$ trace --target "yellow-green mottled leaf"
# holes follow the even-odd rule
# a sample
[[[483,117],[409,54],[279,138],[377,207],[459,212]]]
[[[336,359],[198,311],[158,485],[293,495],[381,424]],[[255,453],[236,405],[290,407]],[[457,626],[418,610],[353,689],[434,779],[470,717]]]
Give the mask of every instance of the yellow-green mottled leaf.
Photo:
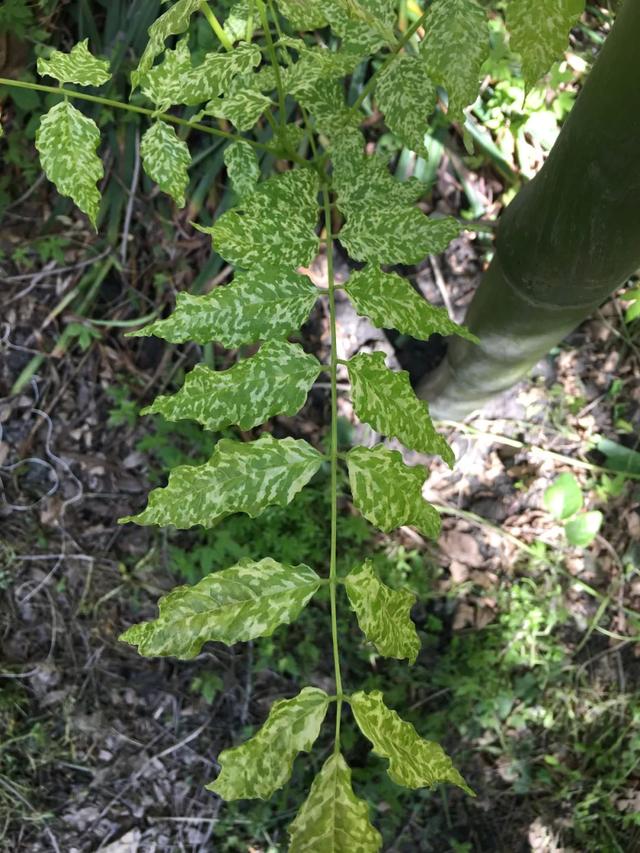
[[[283,71],[283,79],[288,92],[293,95],[298,95],[313,91],[315,86],[321,81],[337,79],[351,73],[361,60],[359,56],[342,50],[333,51],[323,47],[308,48],[304,44],[297,48],[299,52],[299,59]]]
[[[272,707],[265,723],[255,736],[240,746],[223,751],[219,757],[220,775],[206,787],[226,800],[256,798],[267,799],[289,780],[295,759],[299,752],[309,752],[318,736],[328,708],[329,698],[325,692],[317,688],[307,687],[292,699],[278,701]]]
[[[355,507],[372,523],[386,534],[403,525],[415,526],[422,534],[435,539],[439,535],[441,523],[439,515],[435,509],[422,498],[422,489],[427,477],[425,469],[421,466],[410,467],[405,464],[400,453],[379,445],[373,449],[354,447],[347,455],[349,478]]]
[[[306,168],[298,168],[260,183],[253,194],[243,200],[239,206],[223,214],[212,227],[200,228],[202,232],[211,234],[215,250],[230,263],[247,268],[267,265],[279,268],[307,266],[314,260],[318,250],[318,238],[315,232],[318,216],[318,200],[319,180],[316,171]]]
[[[209,115],[219,118],[229,120],[238,130],[245,131],[252,129],[262,114],[272,104],[271,99],[257,91],[246,88],[240,88],[222,98],[216,98],[208,102],[202,112],[197,115],[196,119],[200,121],[203,117]]]
[[[387,127],[409,148],[428,158],[428,152],[423,141],[427,130],[427,118],[436,107],[436,89],[427,72],[422,61],[416,56],[400,55],[380,74],[376,88],[376,97],[379,107],[384,114]]]
[[[321,28],[327,25],[327,20],[322,8],[323,4],[318,0],[283,0],[277,0],[277,4],[283,16],[287,18],[293,30],[304,31]]]
[[[345,578],[345,588],[352,608],[356,613],[359,626],[367,638],[383,656],[401,659],[408,659],[410,663],[414,664],[421,646],[415,626],[410,617],[410,611],[416,600],[415,596],[407,590],[394,591],[380,581],[374,572],[372,561],[366,561],[363,565],[356,568]]]
[[[446,336],[455,334],[473,342],[479,341],[468,329],[453,322],[444,308],[435,307],[421,297],[406,279],[394,273],[385,273],[379,267],[371,265],[362,270],[352,273],[345,288],[346,292],[360,315],[369,317],[374,324],[381,328],[391,328],[418,339],[424,340],[435,334]]]
[[[445,438],[434,429],[427,403],[417,398],[411,386],[408,371],[393,372],[385,364],[386,356],[382,351],[370,354],[362,353],[348,361],[349,376],[351,383],[354,408],[358,418],[383,435],[397,438],[408,448],[428,454],[439,454],[451,467],[456,459]]]
[[[341,37],[343,49],[363,56],[373,54],[383,47],[395,44],[394,26],[397,16],[397,0],[323,0],[322,8],[334,32]]]
[[[260,177],[260,168],[254,148],[249,143],[239,140],[228,145],[224,152],[224,162],[227,170],[227,174],[234,191],[240,199],[245,198],[255,191],[257,183]]]
[[[356,797],[351,787],[351,771],[340,753],[334,753],[327,760],[313,782],[309,795],[288,830],[290,837],[289,853],[378,853],[382,846],[382,837],[370,823],[368,804]]]
[[[96,152],[100,139],[100,131],[93,120],[85,116],[67,101],[62,101],[51,108],[41,121],[35,142],[43,169],[49,180],[53,182],[61,195],[71,197],[77,206],[86,213],[95,228],[101,197],[96,185],[104,176],[103,164]]]
[[[476,0],[433,0],[425,25],[425,35],[421,45],[421,52],[428,72],[433,81],[447,91],[449,102],[449,116],[455,120],[463,119],[463,109],[475,101],[479,91],[481,68],[490,51],[488,24],[485,11]]]
[[[267,558],[257,562],[247,559],[230,568],[209,575],[193,586],[179,586],[158,601],[159,614],[157,619],[135,625],[120,636],[121,641],[138,647],[139,654],[148,657],[172,656],[182,659],[191,659],[198,655],[206,642],[220,642],[229,645],[271,635],[280,626],[294,621],[319,587],[321,581],[315,572],[305,565],[289,566]]]
[[[178,293],[175,312],[168,319],[157,321],[129,335],[134,336],[157,336],[174,344],[192,340],[202,344],[215,341],[228,348],[270,339],[285,338],[305,322],[318,297],[318,290],[308,277],[297,273],[266,267],[257,267],[249,271],[237,273],[232,283],[215,289],[205,296],[195,296],[184,293]]]
[[[364,736],[372,743],[374,753],[389,760],[388,774],[393,781],[402,786],[413,789],[432,786],[445,782],[456,785],[470,795],[475,796],[440,745],[420,737],[412,724],[402,720],[396,712],[385,706],[381,691],[366,693],[361,691],[350,696],[350,704],[357,723]]]
[[[147,130],[142,137],[140,149],[144,170],[149,177],[158,184],[161,190],[171,196],[180,208],[185,207],[185,192],[189,181],[188,170],[191,163],[191,156],[187,144],[177,136],[175,129],[164,121],[158,121]]]
[[[247,26],[251,13],[251,0],[236,0],[230,8],[229,13],[224,23],[224,31],[232,43],[245,39],[247,35]]]
[[[186,529],[198,524],[211,528],[231,513],[244,512],[254,518],[271,505],[286,506],[309,481],[319,469],[324,457],[305,441],[288,438],[277,440],[268,434],[263,434],[257,441],[246,443],[225,438],[219,441],[210,460],[201,466],[179,466],[171,472],[167,486],[151,491],[147,508],[138,515],[120,519],[120,523],[133,522],[142,525],[172,525],[180,529]]]
[[[507,7],[507,27],[511,36],[510,47],[521,55],[523,75],[528,86],[532,85],[549,70],[554,61],[559,60],[567,49],[570,30],[577,22],[585,7],[585,0],[539,0],[534,4],[526,0],[509,0]]]
[[[187,376],[181,390],[175,395],[158,397],[152,405],[143,410],[142,414],[160,414],[172,421],[188,418],[195,420],[210,430],[217,431],[231,425],[237,425],[243,430],[249,430],[277,415],[294,415],[304,406],[309,390],[323,368],[314,356],[305,354],[300,345],[277,341],[266,342],[257,354],[240,362],[229,370],[216,371],[199,364]]]
[[[135,89],[139,85],[142,75],[151,69],[155,58],[163,51],[166,39],[173,35],[180,35],[188,30],[192,15],[201,8],[201,0],[178,0],[150,26],[148,31],[149,41],[144,51],[137,68],[132,74],[132,84]]]
[[[69,54],[55,49],[47,59],[38,58],[37,67],[39,76],[48,76],[58,80],[61,84],[70,83],[87,86],[99,86],[107,82],[111,77],[108,61],[97,59],[90,52],[88,48],[88,38],[74,46]]]

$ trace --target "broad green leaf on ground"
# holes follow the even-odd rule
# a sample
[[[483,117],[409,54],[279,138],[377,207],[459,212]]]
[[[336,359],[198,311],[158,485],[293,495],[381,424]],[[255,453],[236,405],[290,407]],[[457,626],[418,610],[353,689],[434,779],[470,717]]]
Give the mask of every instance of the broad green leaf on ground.
[[[427,403],[417,398],[411,386],[408,371],[393,372],[386,365],[386,356],[382,351],[370,354],[362,353],[349,360],[347,365],[351,384],[354,409],[358,418],[383,435],[398,438],[406,447],[423,453],[440,455],[452,468],[455,457],[445,438],[436,431],[430,416]]]
[[[507,7],[507,27],[510,33],[510,47],[521,56],[523,76],[528,87],[532,86],[541,76],[547,72],[555,61],[560,59],[568,47],[570,30],[577,22],[585,7],[585,0],[539,0],[534,5],[528,0],[509,0]]]
[[[101,197],[96,185],[104,176],[103,164],[96,152],[100,139],[100,131],[93,120],[86,117],[67,101],[62,101],[51,108],[41,120],[35,142],[43,169],[49,180],[53,182],[61,195],[71,197],[75,203],[89,218],[95,228]]]
[[[378,853],[382,846],[382,837],[370,823],[368,804],[356,797],[351,787],[351,771],[340,753],[334,753],[326,761],[313,783],[309,794],[288,830],[290,837],[289,853]]]
[[[367,638],[383,656],[401,659],[407,659],[414,664],[421,646],[415,626],[410,617],[410,611],[417,597],[407,590],[394,591],[380,581],[374,572],[372,561],[367,561],[362,565],[356,568],[345,578],[345,588],[352,608],[356,613],[359,626]]]
[[[299,31],[305,31],[322,28],[327,25],[327,20],[322,10],[322,3],[316,0],[277,0],[277,4],[283,16],[287,18],[292,28]]]
[[[189,182],[188,169],[191,163],[191,156],[187,144],[179,138],[174,128],[163,121],[158,121],[144,133],[141,141],[140,152],[144,169],[146,173],[153,181],[157,183],[161,190],[171,196],[180,208],[185,207],[185,192]]]
[[[201,0],[178,0],[150,26],[148,31],[149,41],[144,51],[137,68],[132,74],[132,84],[134,89],[138,86],[142,75],[151,69],[155,58],[163,51],[166,39],[173,35],[180,35],[188,30],[192,15],[201,8]]]
[[[417,56],[400,55],[380,74],[376,87],[376,99],[379,107],[384,114],[387,127],[409,148],[428,159],[429,155],[424,143],[427,126],[427,118],[435,109],[437,97],[435,87],[428,74],[422,61]]]
[[[390,328],[424,341],[434,334],[446,336],[455,334],[473,342],[479,341],[466,327],[458,325],[451,320],[446,309],[433,306],[419,295],[406,279],[394,273],[386,273],[376,266],[369,265],[362,270],[352,273],[344,289],[360,315],[368,317],[378,328]]]
[[[242,201],[239,206],[223,214],[213,226],[199,229],[211,235],[215,249],[227,262],[246,268],[268,265],[279,268],[309,266],[318,252],[318,238],[314,230],[317,224],[319,180],[316,171],[306,168],[298,168],[259,183],[254,193]]]
[[[318,290],[307,276],[275,268],[259,266],[249,271],[237,273],[231,283],[214,289],[206,296],[195,296],[185,293],[178,293],[175,310],[169,318],[157,321],[128,335],[135,337],[157,336],[175,344],[191,340],[201,344],[216,341],[229,349],[263,340],[285,338],[306,321],[318,297]]]
[[[134,625],[120,637],[121,641],[137,646],[140,654],[147,657],[172,656],[182,659],[191,659],[199,654],[204,643],[214,641],[229,645],[271,635],[279,626],[292,623],[319,588],[321,581],[314,571],[305,565],[291,566],[267,558],[257,562],[247,559],[232,567],[209,575],[193,586],[180,586],[158,601],[159,617],[155,620]]]
[[[241,199],[250,195],[255,189],[261,173],[257,157],[254,149],[249,143],[242,141],[235,141],[226,147],[223,155],[228,177],[235,193]]]
[[[480,85],[481,68],[490,51],[488,24],[485,11],[476,0],[433,0],[424,26],[425,34],[421,46],[421,54],[424,59],[426,68],[432,80],[447,91],[449,102],[449,116],[454,120],[462,120],[464,108],[476,101]]]
[[[171,421],[188,418],[195,420],[208,429],[218,431],[230,425],[237,425],[243,430],[249,430],[277,415],[295,415],[305,403],[309,390],[323,368],[314,356],[305,354],[300,345],[277,341],[266,342],[257,354],[240,362],[229,370],[215,371],[201,364],[188,374],[181,390],[175,395],[158,397],[152,405],[143,410],[141,414],[160,414]]]
[[[435,509],[422,498],[422,489],[427,477],[426,470],[421,466],[410,467],[405,464],[400,453],[379,445],[373,449],[355,447],[347,455],[349,478],[355,506],[367,520],[386,533],[404,525],[411,525],[430,538],[437,538],[441,524],[439,515]]]
[[[88,38],[74,46],[69,54],[55,49],[48,59],[38,58],[37,65],[37,71],[40,76],[50,76],[57,80],[63,85],[68,82],[86,86],[99,86],[107,82],[111,77],[109,62],[95,58],[88,49]]]
[[[395,0],[323,0],[321,7],[333,31],[342,38],[342,49],[364,56],[373,54],[383,47],[395,44],[394,26],[397,18],[397,5]]]
[[[211,527],[230,514],[243,512],[254,518],[271,505],[286,506],[317,472],[322,464],[323,456],[305,441],[288,438],[277,440],[268,434],[263,434],[258,440],[246,443],[227,439],[220,439],[208,463],[198,466],[179,466],[171,472],[167,486],[153,490],[150,494],[147,508],[141,514],[120,519],[120,524],[132,521],[141,525],[172,525],[180,529],[186,529],[198,524]]]
[[[579,514],[567,522],[565,526],[565,533],[568,541],[572,546],[584,548],[588,547],[595,539],[602,525],[604,519],[603,514],[599,511],[591,511]]]
[[[295,698],[277,701],[272,707],[265,723],[253,738],[237,747],[223,751],[218,758],[221,769],[218,779],[206,786],[225,800],[256,798],[267,799],[277,790],[283,787],[290,778],[294,761],[299,752],[309,752],[317,739],[328,708],[329,699],[325,691],[307,686]]]
[[[546,489],[543,496],[543,505],[547,511],[559,520],[563,520],[573,515],[580,510],[583,504],[583,498],[580,486],[574,476],[568,472],[557,477],[553,484]]]
[[[402,786],[413,789],[433,786],[439,783],[446,782],[456,785],[470,795],[475,796],[440,745],[420,738],[412,724],[402,720],[396,712],[386,707],[381,691],[366,693],[361,691],[350,696],[350,704],[359,728],[365,737],[372,743],[374,753],[389,760],[388,774],[393,781]]]
[[[272,103],[271,99],[257,91],[249,89],[241,89],[221,98],[216,98],[208,102],[203,110],[196,118],[199,122],[205,116],[209,115],[219,118],[229,120],[239,131],[247,131],[253,128],[262,114]]]

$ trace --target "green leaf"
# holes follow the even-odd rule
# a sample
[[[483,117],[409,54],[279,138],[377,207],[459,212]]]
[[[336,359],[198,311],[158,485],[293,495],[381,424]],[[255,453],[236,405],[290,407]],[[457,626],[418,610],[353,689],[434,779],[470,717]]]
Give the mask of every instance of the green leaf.
[[[427,126],[427,117],[434,111],[437,99],[435,86],[428,75],[423,63],[417,56],[400,55],[380,74],[376,87],[376,97],[379,107],[384,114],[387,126],[407,147],[429,159],[429,155],[424,143]]]
[[[386,356],[382,351],[370,354],[362,353],[348,361],[347,365],[352,389],[353,405],[358,418],[383,435],[398,438],[406,447],[423,453],[440,455],[452,468],[455,461],[454,454],[445,439],[434,428],[427,403],[417,398],[411,386],[408,371],[393,372],[385,364]]]
[[[434,82],[447,90],[449,101],[449,115],[452,120],[463,120],[463,109],[475,101],[479,90],[481,67],[489,55],[490,46],[488,25],[484,8],[475,0],[433,0],[425,25],[425,35],[421,45],[421,51],[427,71]],[[539,23],[538,11],[536,6],[536,15]]]
[[[599,511],[593,511],[589,512],[581,513],[565,524],[565,532],[568,542],[573,546],[582,548],[586,548],[593,542],[602,526],[603,520],[603,514]]]
[[[549,70],[554,61],[560,59],[567,48],[569,31],[577,22],[585,7],[585,0],[540,0],[533,6],[529,0],[510,0],[507,6],[507,27],[511,36],[510,42],[511,48],[521,56],[523,76],[528,87],[532,86],[539,78]]]
[[[283,70],[284,82],[289,93],[298,96],[313,91],[315,86],[319,83],[340,78],[352,72],[360,61],[360,56],[340,50],[335,51],[322,47],[307,48],[303,43],[299,49],[299,60]]]
[[[178,293],[175,312],[167,319],[154,322],[140,330],[128,334],[132,336],[158,336],[174,344],[192,340],[202,344],[216,340],[229,349],[261,340],[286,337],[306,321],[318,297],[318,290],[308,277],[297,273],[266,267],[257,267],[250,271],[237,273],[232,283],[216,288],[204,297]]]
[[[441,527],[440,517],[436,510],[422,498],[422,488],[427,478],[426,470],[421,466],[410,467],[405,465],[400,453],[379,445],[373,449],[354,447],[347,455],[349,478],[355,506],[372,523],[386,534],[403,525],[412,525],[430,538],[437,538]]]
[[[185,207],[185,192],[189,182],[188,169],[191,163],[191,156],[187,144],[177,136],[175,129],[164,121],[158,121],[147,130],[142,137],[140,149],[144,170],[149,177],[158,184],[161,190],[171,196],[180,208]]]
[[[552,485],[547,488],[543,496],[543,504],[546,510],[559,520],[563,520],[573,515],[580,510],[583,504],[583,498],[581,489],[575,477],[569,473],[564,473],[557,478]]]
[[[238,130],[245,131],[252,129],[262,114],[272,103],[271,99],[257,91],[249,89],[243,89],[227,95],[223,98],[217,98],[208,102],[203,111],[195,117],[199,122],[205,115],[211,115],[218,118],[229,120]]]
[[[640,452],[631,448],[628,448],[618,443],[605,438],[601,438],[596,445],[596,449],[604,455],[606,459],[606,466],[616,472],[636,474],[640,475]]]
[[[397,17],[396,0],[323,0],[321,7],[335,33],[341,37],[343,49],[364,56],[373,54],[383,47],[395,45],[396,41],[393,28]]]
[[[305,354],[300,346],[286,342],[271,341],[264,344],[256,355],[242,361],[227,371],[216,371],[199,364],[186,378],[183,388],[175,395],[158,397],[152,405],[142,410],[142,414],[160,414],[172,421],[188,418],[195,420],[210,430],[219,431],[231,425],[237,425],[243,430],[249,430],[277,415],[294,415],[304,406],[309,390],[323,368],[314,356]]]
[[[186,529],[198,524],[211,528],[231,513],[243,512],[254,518],[271,505],[286,506],[322,466],[323,456],[305,441],[288,438],[277,440],[268,434],[263,434],[257,441],[247,443],[226,439],[219,441],[210,460],[202,466],[179,466],[171,472],[167,486],[151,491],[147,508],[141,514],[120,519],[119,523],[134,522],[141,525],[172,525],[180,529]]]
[[[215,249],[227,262],[247,268],[268,265],[279,268],[309,266],[318,252],[318,238],[314,230],[317,224],[319,179],[316,171],[306,168],[299,168],[271,178],[259,184],[253,194],[242,201],[240,206],[223,214],[212,227],[199,228],[212,236]]]
[[[408,659],[411,664],[415,663],[421,645],[415,626],[410,617],[410,611],[416,600],[416,596],[406,590],[394,591],[381,582],[374,573],[372,561],[366,561],[363,565],[353,569],[345,579],[345,588],[352,608],[356,613],[359,626],[367,638],[376,648],[382,656],[400,659]]]
[[[219,757],[221,770],[217,780],[206,787],[227,801],[231,800],[253,798],[267,799],[277,790],[284,786],[291,776],[294,761],[299,752],[309,752],[317,739],[328,708],[329,699],[325,691],[307,686],[294,699],[280,700],[274,704],[265,723],[255,736],[238,747],[223,751]]]
[[[237,141],[231,143],[225,150],[223,155],[228,177],[235,193],[242,199],[254,192],[261,173],[260,166],[254,149],[249,143],[242,141]]]
[[[158,601],[159,615],[156,620],[137,624],[121,635],[120,640],[138,647],[139,654],[147,657],[172,656],[182,659],[191,659],[199,654],[204,643],[212,641],[228,645],[271,635],[279,626],[292,623],[319,588],[321,581],[314,571],[305,565],[291,566],[267,558],[257,562],[247,559],[230,568],[209,575],[193,586],[180,586]]]
[[[50,76],[57,80],[63,85],[67,82],[85,86],[100,86],[112,78],[109,70],[110,62],[95,58],[88,49],[88,38],[73,47],[69,54],[55,49],[47,59],[38,58],[37,65],[37,71],[40,76]]]
[[[201,6],[201,0],[178,0],[150,26],[148,32],[150,39],[144,51],[137,68],[132,74],[132,85],[134,89],[138,86],[142,77],[153,65],[154,60],[164,49],[164,43],[171,35],[180,35],[189,29],[191,17]]]
[[[94,121],[86,117],[67,101],[62,101],[51,108],[41,120],[35,142],[43,169],[49,180],[53,182],[61,195],[71,197],[76,204],[89,218],[95,228],[101,197],[96,185],[104,176],[103,164],[96,152],[100,139],[100,132]]]
[[[374,753],[389,760],[388,774],[395,783],[411,789],[430,787],[443,782],[454,784],[471,796],[475,796],[440,745],[420,737],[412,724],[402,720],[396,712],[385,706],[381,691],[366,693],[361,691],[350,696],[350,705],[359,728],[365,737],[372,743]]]
[[[228,15],[224,23],[224,31],[232,43],[245,39],[247,35],[247,26],[251,13],[251,7],[250,0],[237,0],[231,7]]]
[[[288,830],[290,837],[289,853],[378,853],[382,846],[382,837],[370,823],[368,804],[356,797],[351,787],[351,771],[340,753],[334,753],[327,760],[313,782],[309,795]]]
[[[322,10],[322,4],[316,0],[309,1],[307,0],[277,0],[277,4],[283,16],[288,19],[292,29],[300,31],[307,31],[322,28],[327,25],[327,20]]]
[[[360,315],[369,317],[372,322],[380,328],[392,328],[402,333],[421,340],[427,339],[434,334],[446,336],[455,334],[473,342],[479,341],[466,327],[458,325],[450,319],[446,309],[433,306],[419,295],[406,279],[394,273],[386,273],[376,266],[369,265],[362,270],[352,273],[345,287],[346,292]]]

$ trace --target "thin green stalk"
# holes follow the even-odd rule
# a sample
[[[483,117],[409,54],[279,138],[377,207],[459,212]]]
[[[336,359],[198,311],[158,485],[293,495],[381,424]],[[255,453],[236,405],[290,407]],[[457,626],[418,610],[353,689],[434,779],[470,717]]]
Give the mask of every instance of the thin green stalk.
[[[42,92],[85,101],[146,116],[153,119],[159,119],[177,125],[186,127],[232,141],[241,140],[255,148],[269,152],[280,158],[283,154],[281,147],[258,142],[241,135],[229,132],[191,121],[166,113],[162,113],[143,107],[99,96],[92,95],[67,89],[63,87],[56,87],[0,77],[0,85]],[[306,161],[294,154],[287,152],[289,159],[302,165],[306,165]]]
[[[224,48],[228,51],[233,51],[233,45],[208,3],[207,0],[202,0],[201,5],[201,11],[205,16],[211,27],[211,28],[220,41]]]
[[[268,19],[267,11],[264,0],[257,0],[257,3],[261,21],[265,36],[269,58],[273,68],[276,80],[276,85],[279,103],[280,123],[281,128],[284,129],[286,122],[285,93],[280,72],[280,68],[277,57]]]
[[[328,188],[326,183],[323,187],[324,213],[327,236],[327,268],[331,338],[330,375],[331,381],[331,446],[330,455],[331,477],[331,529],[330,552],[330,570],[329,574],[332,640],[337,701],[334,751],[340,752],[340,733],[343,692],[340,662],[337,617],[337,566],[338,478],[338,411],[337,372],[338,366],[335,285],[333,250],[332,213]]]

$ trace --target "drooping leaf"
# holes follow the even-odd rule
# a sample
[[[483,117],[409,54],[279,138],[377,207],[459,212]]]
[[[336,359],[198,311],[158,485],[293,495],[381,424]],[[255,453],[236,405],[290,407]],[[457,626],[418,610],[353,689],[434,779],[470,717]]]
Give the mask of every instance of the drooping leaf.
[[[466,327],[454,323],[450,318],[446,309],[433,306],[419,295],[407,280],[394,273],[385,273],[378,266],[369,265],[362,270],[352,273],[345,287],[346,292],[360,315],[369,317],[374,324],[381,328],[390,328],[424,341],[434,334],[446,336],[455,334],[473,342],[479,341]]]
[[[403,55],[398,57],[380,74],[376,87],[376,97],[378,105],[384,114],[387,127],[408,147],[428,159],[429,155],[424,143],[427,126],[427,118],[435,109],[437,97],[435,87],[428,74],[422,61],[416,56]]]
[[[99,86],[107,82],[111,77],[108,61],[97,59],[90,52],[88,48],[88,38],[74,46],[69,54],[55,49],[48,59],[38,58],[37,65],[37,71],[40,76],[50,76],[57,80],[63,85],[68,82],[86,86]]]
[[[470,795],[475,796],[461,775],[454,767],[450,758],[438,744],[421,738],[412,724],[402,720],[396,712],[385,706],[381,691],[366,693],[361,691],[350,696],[350,704],[358,726],[365,737],[372,743],[374,752],[378,755],[389,760],[388,774],[393,781],[402,786],[413,789],[433,786],[439,783],[446,782],[456,785]]]
[[[318,238],[314,230],[318,217],[318,199],[319,181],[317,173],[311,169],[298,168],[259,183],[254,193],[242,201],[241,205],[223,214],[212,227],[200,228],[203,232],[212,235],[215,250],[230,263],[249,268],[268,265],[278,268],[308,266],[316,256],[318,248]]]
[[[414,526],[429,538],[437,538],[441,526],[439,513],[422,498],[422,488],[427,477],[425,469],[421,466],[410,467],[405,465],[400,453],[379,445],[373,449],[354,447],[347,455],[349,478],[355,506],[371,523],[386,533],[404,525]]]
[[[348,361],[348,369],[355,412],[360,420],[368,424],[383,435],[397,438],[408,448],[428,454],[438,454],[452,467],[455,460],[453,453],[445,438],[436,431],[430,416],[427,403],[417,398],[411,386],[408,371],[394,372],[385,365],[386,356],[382,351],[370,354],[362,353]]]
[[[569,31],[577,22],[585,7],[585,0],[539,0],[533,5],[527,0],[509,0],[507,7],[507,27],[511,36],[510,47],[521,55],[523,76],[528,87],[532,86],[539,78],[549,70],[553,62],[561,58],[568,46]]]
[[[201,0],[178,0],[150,26],[148,31],[149,41],[144,51],[137,68],[132,74],[132,85],[134,89],[139,85],[142,75],[151,69],[155,58],[164,50],[164,43],[171,35],[180,35],[188,30],[192,15],[201,8]]]
[[[370,823],[367,803],[355,796],[351,784],[351,771],[340,753],[334,753],[327,760],[313,782],[309,795],[288,830],[290,837],[289,853],[355,853],[378,853],[382,846],[382,837]]]
[[[215,98],[208,102],[202,112],[196,117],[199,121],[203,116],[210,115],[219,118],[229,120],[238,130],[245,131],[252,129],[265,110],[271,106],[271,99],[257,91],[246,88],[242,88],[222,98]]]
[[[274,704],[265,723],[255,736],[240,746],[223,751],[219,757],[221,771],[216,781],[206,786],[225,800],[255,798],[267,799],[287,782],[291,775],[294,761],[299,752],[309,752],[318,736],[328,708],[329,699],[325,691],[307,686],[294,699],[280,700]]]
[[[594,541],[603,523],[604,517],[600,511],[591,511],[579,514],[567,522],[565,526],[565,532],[568,543],[575,547],[586,548]]]
[[[271,635],[279,626],[292,623],[320,587],[320,577],[306,565],[288,566],[267,558],[257,562],[247,559],[230,568],[209,575],[193,586],[180,586],[158,601],[159,615],[156,620],[137,624],[121,635],[120,640],[138,647],[138,652],[145,657],[172,656],[182,659],[191,659],[199,654],[204,643],[214,641],[229,645]]]
[[[288,438],[277,440],[268,434],[263,434],[257,441],[247,443],[226,439],[219,440],[210,461],[200,466],[179,466],[171,472],[167,486],[150,492],[147,508],[140,514],[120,519],[120,524],[132,521],[141,525],[173,525],[181,530],[199,524],[210,528],[230,514],[244,512],[254,518],[271,505],[286,506],[309,481],[319,469],[324,457],[305,441]]]
[[[288,19],[292,29],[300,31],[305,31],[322,28],[327,25],[327,20],[322,10],[322,3],[316,0],[277,0],[277,4],[283,16]]]
[[[476,101],[479,89],[481,68],[489,53],[489,30],[485,11],[476,0],[433,0],[425,25],[425,35],[421,45],[421,53],[431,79],[446,90],[449,98],[449,115],[454,120],[462,120],[464,108]]]
[[[164,121],[158,121],[144,133],[141,141],[140,152],[144,169],[147,175],[158,184],[161,190],[171,196],[180,208],[185,207],[185,192],[189,182],[188,169],[191,163],[191,156],[187,144],[177,136],[175,129]]]
[[[53,182],[61,195],[71,197],[77,206],[86,213],[95,228],[101,197],[96,185],[104,176],[103,164],[96,152],[100,139],[100,131],[93,120],[85,116],[67,101],[62,101],[51,108],[41,120],[35,142],[43,169],[49,180]]]
[[[318,297],[318,290],[305,275],[261,266],[246,272],[237,273],[232,283],[215,289],[205,296],[195,296],[184,293],[178,293],[175,312],[167,319],[154,322],[143,328],[129,334],[133,336],[156,336],[173,343],[180,343],[191,340],[201,344],[217,341],[228,349],[262,340],[285,338],[305,322]]]
[[[256,355],[240,362],[229,370],[216,371],[199,364],[187,376],[181,390],[175,395],[158,397],[152,405],[143,410],[141,414],[161,414],[170,421],[188,418],[195,420],[210,430],[217,431],[231,425],[237,425],[243,430],[249,430],[276,415],[294,415],[302,408],[311,387],[322,369],[322,365],[314,356],[305,354],[300,346],[286,342],[271,341],[264,344]]]
[[[581,509],[583,502],[582,491],[575,477],[569,473],[565,473],[557,477],[553,484],[546,489],[543,496],[543,503],[546,510],[559,520],[563,520],[573,515]]]
[[[254,148],[248,143],[240,140],[231,143],[224,151],[224,161],[227,171],[227,175],[236,194],[242,199],[254,192],[261,173],[257,157]]]
[[[412,593],[406,590],[394,591],[380,581],[374,572],[372,561],[367,561],[362,565],[356,568],[345,578],[345,588],[352,608],[356,613],[359,626],[367,638],[383,656],[401,659],[408,659],[411,664],[415,663],[420,647],[420,643],[415,626],[410,617],[410,611],[416,599]]]

